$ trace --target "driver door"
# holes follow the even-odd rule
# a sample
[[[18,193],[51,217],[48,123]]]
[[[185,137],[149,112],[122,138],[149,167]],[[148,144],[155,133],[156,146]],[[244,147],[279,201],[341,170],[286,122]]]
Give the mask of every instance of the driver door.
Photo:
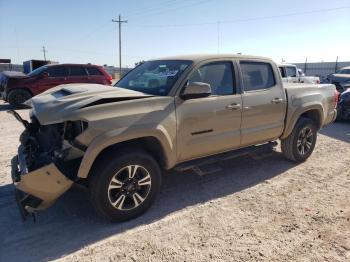
[[[184,100],[178,97],[176,99],[177,135],[177,160],[181,162],[192,159],[227,151],[236,148],[240,146],[240,130],[242,110],[242,99],[241,94],[237,94],[237,86],[234,68],[232,61],[219,61],[208,63],[194,69],[188,78],[188,82],[202,82],[210,84],[213,93],[207,97]]]

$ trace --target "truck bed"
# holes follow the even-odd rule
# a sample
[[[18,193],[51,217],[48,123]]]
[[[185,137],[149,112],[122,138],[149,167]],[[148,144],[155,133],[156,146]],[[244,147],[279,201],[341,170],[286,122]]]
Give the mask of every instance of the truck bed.
[[[321,128],[325,125],[333,121],[336,117],[336,103],[334,99],[334,94],[336,91],[334,84],[320,84],[316,85],[314,84],[292,83],[284,83],[283,86],[284,87],[288,103],[286,116],[285,123],[285,129],[283,134],[281,138],[285,138],[291,133],[292,129],[298,118],[304,112],[311,110],[314,112],[316,118],[319,118],[319,128]]]

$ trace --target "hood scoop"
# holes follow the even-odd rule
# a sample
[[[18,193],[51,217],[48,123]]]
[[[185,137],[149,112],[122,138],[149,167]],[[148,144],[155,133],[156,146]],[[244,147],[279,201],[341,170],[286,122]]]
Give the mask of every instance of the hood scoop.
[[[100,99],[88,104],[81,107],[81,109],[84,108],[105,104],[113,103],[118,102],[133,100],[152,97],[154,96],[141,96],[139,97],[128,97],[104,98]]]
[[[87,90],[79,89],[63,88],[59,90],[52,93],[52,94],[55,98],[59,98],[67,96],[74,94],[81,93]]]

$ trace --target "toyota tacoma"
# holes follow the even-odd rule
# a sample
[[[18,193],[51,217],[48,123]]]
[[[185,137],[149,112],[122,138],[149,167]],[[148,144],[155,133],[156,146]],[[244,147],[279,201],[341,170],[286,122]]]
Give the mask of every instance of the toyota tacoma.
[[[189,168],[200,174],[205,174],[207,170],[200,165],[211,159],[219,159],[221,155],[254,148],[280,140],[282,152],[287,159],[296,162],[305,161],[314,150],[318,130],[336,119],[337,93],[333,84],[324,85],[304,84],[293,85],[283,84],[278,66],[268,58],[238,55],[198,55],[172,57],[148,61],[138,66],[122,78],[113,88],[95,84],[76,84],[60,85],[30,99],[25,104],[31,107],[30,121],[23,120],[15,111],[9,111],[26,127],[20,138],[18,153],[12,160],[12,178],[15,184],[18,205],[24,215],[45,209],[50,206],[75,183],[88,187],[92,204],[98,213],[110,221],[123,221],[137,217],[150,207],[161,188],[162,172],[170,169],[185,170]]]

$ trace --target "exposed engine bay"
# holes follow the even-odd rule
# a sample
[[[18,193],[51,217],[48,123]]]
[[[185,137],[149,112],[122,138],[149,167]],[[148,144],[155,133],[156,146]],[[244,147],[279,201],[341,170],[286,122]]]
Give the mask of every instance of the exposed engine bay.
[[[78,144],[73,140],[87,128],[87,123],[80,121],[70,121],[62,123],[47,125],[41,125],[34,115],[31,114],[31,123],[24,119],[16,112],[12,110],[7,111],[26,127],[20,137],[20,145],[17,156],[12,161],[12,176],[16,189],[16,198],[23,217],[38,210],[46,208],[50,205],[67,190],[68,190],[76,179],[76,174],[84,152],[84,146]]]
[[[75,160],[79,159],[83,154],[84,146],[79,146],[74,142],[74,138],[84,131],[87,127],[87,123],[80,121],[70,121],[62,123],[47,125],[41,125],[34,115],[31,115],[31,122],[22,119],[18,113],[14,111],[8,111],[19,121],[24,125],[25,129],[20,137],[20,142],[23,148],[27,170],[29,172],[49,164],[54,163],[60,166],[63,162]],[[66,174],[68,177],[73,178],[74,174]]]

